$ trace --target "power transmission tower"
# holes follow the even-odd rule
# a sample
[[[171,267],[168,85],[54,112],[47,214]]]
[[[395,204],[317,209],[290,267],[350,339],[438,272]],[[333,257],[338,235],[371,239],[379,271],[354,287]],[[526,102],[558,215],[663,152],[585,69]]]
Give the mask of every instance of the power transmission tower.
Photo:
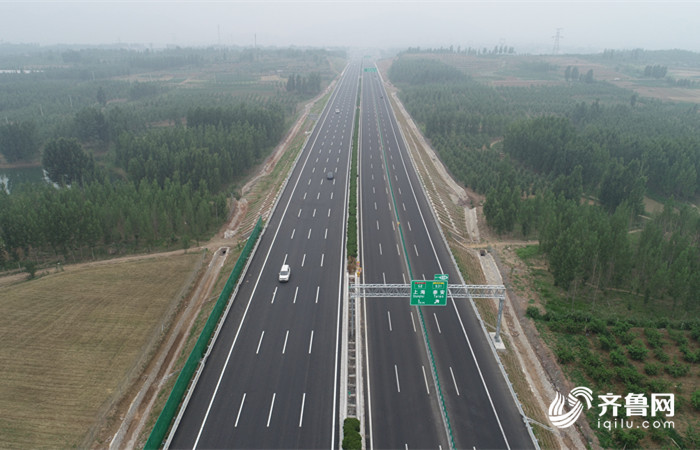
[[[554,40],[553,54],[555,54],[555,55],[559,53],[559,49],[560,39],[564,39],[561,33],[562,28],[558,28],[557,27],[555,36],[551,36]]]

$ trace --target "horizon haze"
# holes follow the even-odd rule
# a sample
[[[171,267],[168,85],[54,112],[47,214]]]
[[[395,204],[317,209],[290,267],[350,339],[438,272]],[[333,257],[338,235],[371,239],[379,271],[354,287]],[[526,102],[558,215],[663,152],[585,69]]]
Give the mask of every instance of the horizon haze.
[[[700,12],[700,2],[659,2],[495,1],[409,2],[329,1],[216,1],[194,2],[148,1],[144,2],[122,1],[0,1],[0,44],[83,45],[141,44],[154,47],[177,46],[238,46],[382,48],[431,47],[493,48],[496,44],[514,47],[517,53],[553,53],[556,32],[560,28],[559,53],[593,53],[608,49],[644,48],[648,50],[677,49],[700,51],[700,28],[696,25]]]

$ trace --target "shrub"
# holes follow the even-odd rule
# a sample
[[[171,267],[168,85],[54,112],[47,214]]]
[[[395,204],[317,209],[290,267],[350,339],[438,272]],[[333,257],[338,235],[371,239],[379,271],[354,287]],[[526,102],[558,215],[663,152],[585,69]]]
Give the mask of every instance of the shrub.
[[[638,429],[622,430],[623,429],[614,431],[615,441],[619,444],[621,448],[638,448],[638,444],[640,440],[644,438],[645,433],[642,429]]]
[[[668,392],[670,388],[670,382],[664,379],[648,379],[646,382],[647,392],[657,393],[664,392]]]
[[[627,345],[631,344],[634,339],[637,338],[637,334],[633,332],[629,331],[625,333],[624,333],[619,336],[620,340],[623,345]]]
[[[648,352],[648,350],[645,345],[641,340],[637,339],[632,344],[627,346],[628,353],[632,359],[637,361],[641,361],[645,359]]]
[[[629,331],[632,326],[629,322],[622,320],[624,321],[619,321],[614,324],[612,331],[616,336],[621,336]]]
[[[558,344],[555,349],[555,354],[560,363],[565,364],[574,361],[575,357],[573,350],[569,346]]]
[[[700,351],[696,352],[693,351],[688,348],[687,345],[681,345],[680,350],[683,355],[683,359],[687,362],[691,363],[695,363],[699,361],[700,355]]]
[[[600,335],[603,334],[608,334],[608,329],[606,324],[604,320],[598,319],[594,319],[590,322],[589,327],[589,329],[593,332]]]
[[[360,427],[360,421],[356,418],[351,417],[345,419],[343,426],[343,433],[344,435],[342,443],[342,448],[345,450],[361,450],[362,446],[362,438],[359,433]]]
[[[662,336],[658,329],[650,328],[645,328],[644,333],[650,346],[653,348],[659,348],[663,345]]]
[[[655,348],[653,352],[655,356],[660,362],[664,363],[668,362],[670,358],[669,358],[668,354],[664,352],[662,348]]]
[[[617,367],[615,370],[616,375],[620,381],[629,384],[639,384],[643,379],[643,375],[638,372],[634,366],[625,366],[623,367]]]
[[[599,335],[599,340],[600,348],[603,350],[608,351],[616,349],[619,347],[616,342],[614,337],[610,336],[602,335],[600,337]]]
[[[610,351],[610,359],[613,365],[618,366],[622,366],[626,364],[627,363],[627,359],[624,353],[618,349],[617,349]]]
[[[538,320],[542,317],[539,308],[535,306],[528,306],[526,310],[526,316],[529,317],[534,320]]]
[[[668,364],[665,368],[666,372],[675,378],[679,378],[688,374],[690,370],[690,365],[680,363],[678,360],[674,360],[673,364]]]
[[[692,406],[698,411],[700,411],[700,389],[696,389],[691,396],[691,400],[690,401]]]
[[[669,337],[679,345],[679,346],[688,345],[688,340],[683,331],[682,331],[670,329],[668,331]]]
[[[644,371],[647,375],[652,376],[658,375],[660,368],[659,364],[647,362],[644,366]]]
[[[696,323],[692,326],[690,334],[693,339],[699,342],[700,342],[700,324]]]

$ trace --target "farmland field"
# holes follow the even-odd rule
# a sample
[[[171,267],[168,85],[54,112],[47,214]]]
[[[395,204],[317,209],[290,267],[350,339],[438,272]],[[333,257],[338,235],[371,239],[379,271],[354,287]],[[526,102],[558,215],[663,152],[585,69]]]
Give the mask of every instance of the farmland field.
[[[0,288],[0,379],[0,448],[61,448],[81,446],[88,432],[139,371],[144,354],[158,338],[168,312],[174,312],[179,301],[187,293],[203,259],[202,253],[194,253],[94,266],[48,275],[32,281]]]

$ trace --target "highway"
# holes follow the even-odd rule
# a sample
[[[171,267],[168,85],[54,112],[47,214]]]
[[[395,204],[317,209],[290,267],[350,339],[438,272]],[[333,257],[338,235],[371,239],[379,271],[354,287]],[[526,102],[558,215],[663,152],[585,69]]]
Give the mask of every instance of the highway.
[[[347,66],[306,144],[262,236],[256,253],[188,402],[170,444],[170,448],[338,448],[341,435],[338,416],[341,308],[345,262],[345,236],[351,139],[360,68],[358,61]],[[285,283],[278,282],[278,273],[283,263],[291,265],[291,279]],[[329,171],[334,173],[334,179],[326,178]]]
[[[407,299],[366,299],[366,402],[367,428],[369,432],[368,448],[448,448],[452,442],[456,448],[530,448],[534,446],[470,303],[466,300],[449,300],[446,307],[410,307]],[[364,283],[409,283],[411,279],[432,279],[435,274],[448,274],[451,284],[461,282],[412,164],[382,83],[380,73],[364,72],[362,87],[362,111],[360,155],[360,180],[361,260]],[[447,412],[447,420],[440,413],[441,408],[424,339],[423,326],[427,334]]]

